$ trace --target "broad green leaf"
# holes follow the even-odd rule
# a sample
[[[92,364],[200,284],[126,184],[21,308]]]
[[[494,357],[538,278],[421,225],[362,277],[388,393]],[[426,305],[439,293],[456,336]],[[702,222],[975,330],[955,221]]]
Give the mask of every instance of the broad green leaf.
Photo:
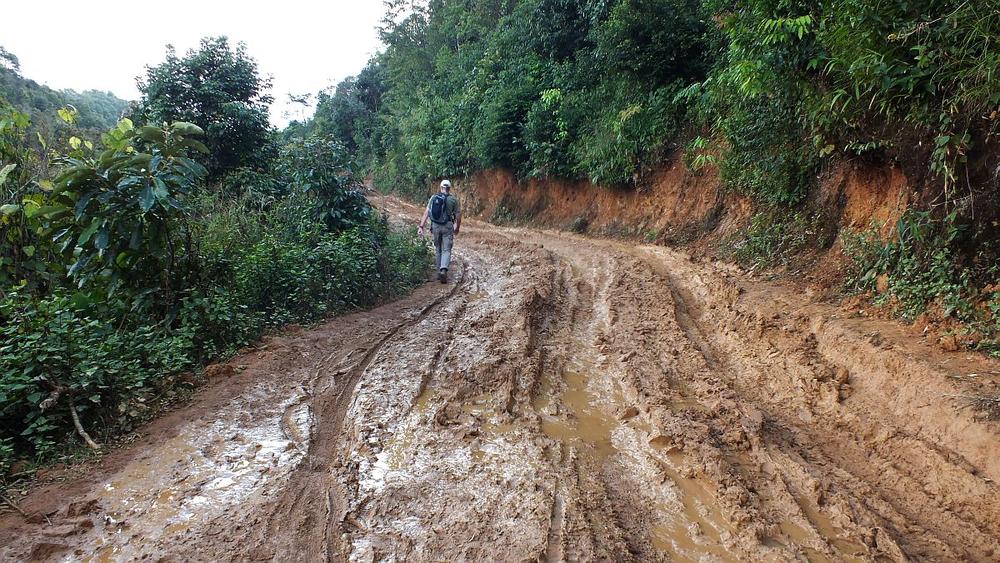
[[[208,154],[211,152],[206,145],[199,141],[195,139],[184,139],[180,144],[183,146],[193,148],[199,152],[204,154]]]
[[[88,192],[81,197],[77,202],[74,207],[74,211],[75,215],[78,219],[82,218],[87,207],[94,195],[94,192]]]
[[[153,158],[151,154],[145,153],[138,153],[132,156],[128,162],[128,166],[140,166],[148,169],[150,164],[151,159]]]
[[[75,136],[71,136],[68,141],[72,149],[75,150],[79,149],[82,143],[81,139]]]
[[[68,105],[67,107],[61,108],[57,110],[57,115],[66,123],[71,125],[75,123],[78,112],[72,105]]]
[[[16,168],[17,164],[9,164],[0,169],[0,186],[2,186],[6,180],[9,174]]]
[[[72,277],[87,265],[92,259],[94,255],[92,254],[82,254],[77,261],[72,265],[67,274],[68,276]]]
[[[97,233],[97,236],[95,237],[94,246],[99,250],[104,250],[108,247],[109,243],[109,232],[106,228]]]
[[[142,228],[141,224],[136,224],[134,227],[130,237],[129,248],[132,250],[137,250],[140,248],[142,236]]]
[[[11,215],[15,213],[21,209],[21,206],[16,204],[6,204],[0,207],[0,214],[6,216]]]
[[[71,210],[65,206],[57,205],[47,205],[28,211],[29,217],[40,216],[52,219],[56,219],[70,214]]]
[[[161,129],[157,127],[148,125],[139,128],[138,133],[139,137],[146,141],[162,143],[166,140],[165,132]]]
[[[82,246],[87,243],[101,225],[102,221],[100,218],[94,218],[85,230],[81,234],[77,242],[77,246]]]
[[[154,195],[159,199],[164,199],[169,196],[169,192],[168,188],[162,179],[158,177],[153,177],[154,185]]]
[[[194,124],[187,122],[174,122],[171,126],[171,132],[183,135],[203,135],[204,133],[203,129]]]
[[[146,184],[148,185],[144,186],[139,195],[140,199],[140,206],[144,212],[148,212],[152,207],[155,201],[154,193],[150,185]]]

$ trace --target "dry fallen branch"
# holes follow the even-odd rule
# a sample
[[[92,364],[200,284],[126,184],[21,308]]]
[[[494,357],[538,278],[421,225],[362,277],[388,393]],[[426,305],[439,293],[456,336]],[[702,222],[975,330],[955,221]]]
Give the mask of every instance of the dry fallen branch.
[[[72,420],[77,432],[91,450],[100,450],[100,445],[95,442],[84,429],[80,421],[75,405],[71,399],[69,406]]]
[[[1000,419],[1000,395],[995,396],[991,396],[971,394],[948,394],[944,396],[952,398],[958,398],[963,400],[973,407],[986,411],[989,417],[996,419]]]
[[[25,518],[29,517],[16,503],[4,494],[0,494],[0,498],[8,505],[15,510]]]

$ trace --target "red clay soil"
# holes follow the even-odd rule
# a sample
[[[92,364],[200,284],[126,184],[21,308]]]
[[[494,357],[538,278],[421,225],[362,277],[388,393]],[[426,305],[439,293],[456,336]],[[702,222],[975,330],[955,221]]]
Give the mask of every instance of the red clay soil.
[[[94,464],[86,474],[35,490],[20,502],[28,518],[9,511],[0,518],[0,558],[7,560],[556,561],[818,561],[997,560],[1000,548],[1000,424],[984,420],[961,398],[971,386],[999,380],[1000,363],[969,354],[940,352],[896,323],[854,315],[793,280],[762,283],[730,265],[668,248],[523,227],[500,227],[469,219],[458,236],[450,283],[430,283],[405,300],[274,338],[228,362],[197,400],[143,429],[142,439]],[[488,217],[503,199],[513,210],[532,210],[535,224],[560,226],[585,212],[599,229],[613,225],[623,196],[629,204],[620,211],[646,228],[688,228],[723,206],[714,223],[721,228],[748,210],[730,195],[692,193],[708,179],[693,178],[685,189],[671,188],[681,212],[655,184],[644,193],[617,195],[560,184],[501,188],[511,176],[496,172],[479,176],[464,197]],[[392,216],[413,223],[423,209],[388,199]],[[848,181],[830,182],[852,210]]]
[[[571,230],[588,233],[673,242],[685,242],[708,236],[715,242],[743,228],[755,209],[748,198],[723,190],[714,171],[692,172],[676,157],[644,180],[638,189],[620,189],[593,185],[586,181],[531,179],[520,181],[508,170],[488,170],[454,183],[468,213],[481,219]],[[914,188],[899,168],[840,164],[821,176],[814,198],[816,207],[833,211],[833,216],[825,218],[842,228],[857,231],[875,227],[887,234],[913,197]]]

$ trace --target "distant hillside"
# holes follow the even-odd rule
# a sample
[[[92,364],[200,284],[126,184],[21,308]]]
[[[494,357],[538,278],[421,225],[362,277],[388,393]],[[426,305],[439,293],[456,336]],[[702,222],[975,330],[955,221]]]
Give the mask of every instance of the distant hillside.
[[[17,109],[31,116],[33,127],[48,137],[63,125],[56,115],[57,110],[68,105],[74,106],[79,112],[77,124],[81,130],[96,132],[106,130],[116,123],[129,106],[129,102],[117,97],[113,93],[94,90],[79,92],[72,90],[55,90],[21,75],[19,65],[16,57],[0,47],[0,96]]]

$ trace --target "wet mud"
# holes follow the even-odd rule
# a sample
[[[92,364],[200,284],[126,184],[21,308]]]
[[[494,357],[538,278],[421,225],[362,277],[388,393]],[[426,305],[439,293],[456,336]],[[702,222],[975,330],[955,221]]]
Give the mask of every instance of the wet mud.
[[[31,518],[3,517],[0,556],[6,559],[117,561],[126,560],[438,561],[447,560],[821,561],[996,560],[1000,553],[1000,506],[996,502],[1000,472],[1000,432],[947,398],[953,391],[940,361],[876,321],[853,319],[793,288],[753,283],[721,264],[699,263],[668,249],[469,223],[456,242],[458,263],[450,285],[429,284],[405,300],[287,335],[229,363],[243,367],[232,380],[206,389],[204,399],[147,431],[154,437],[115,454],[91,477],[37,491],[24,504]],[[412,217],[414,209],[394,202],[394,214]]]

